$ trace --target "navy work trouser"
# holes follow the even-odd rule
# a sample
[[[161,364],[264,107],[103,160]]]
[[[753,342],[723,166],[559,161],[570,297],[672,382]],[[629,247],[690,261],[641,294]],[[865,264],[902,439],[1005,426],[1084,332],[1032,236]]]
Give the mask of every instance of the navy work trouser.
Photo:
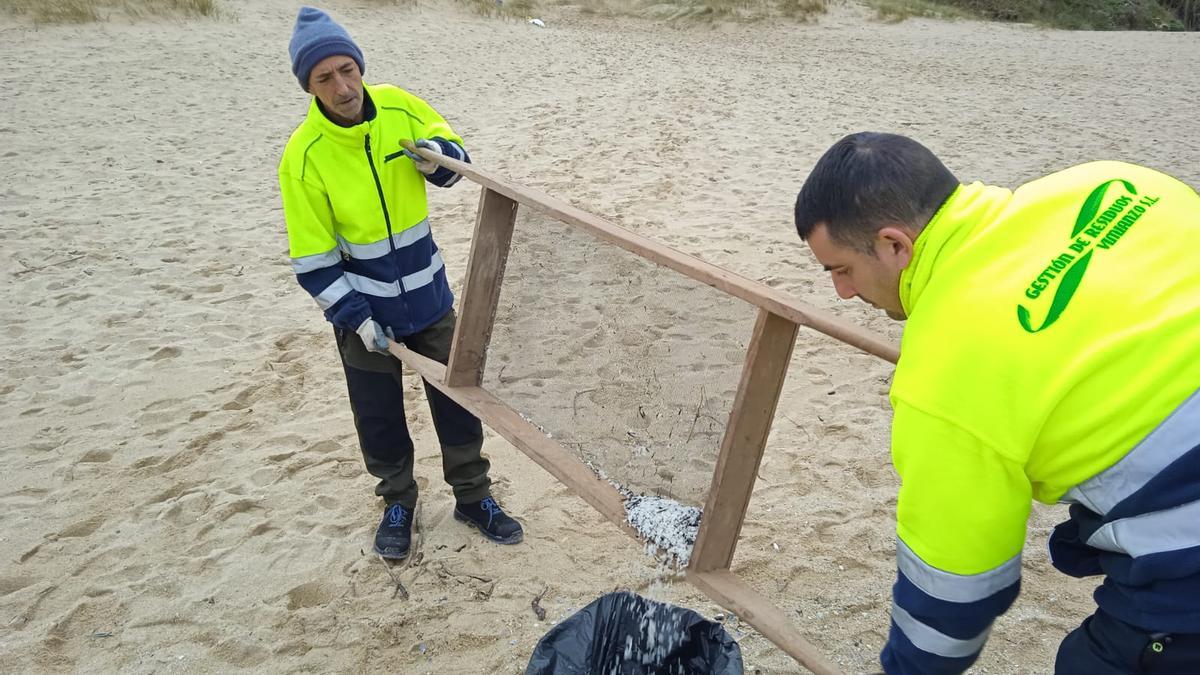
[[[413,476],[413,444],[406,421],[400,361],[391,355],[368,352],[357,333],[337,329],[336,334],[361,449],[368,472],[381,480],[374,491],[389,504],[399,503],[409,509],[415,508],[419,491]],[[483,439],[482,426],[477,418],[426,382],[425,390],[434,426],[441,448],[444,480],[452,487],[457,501],[461,503],[478,502],[490,494],[489,461],[481,455]],[[456,316],[452,311],[430,327],[412,335],[399,337],[398,341],[417,353],[445,364],[448,359]]]
[[[1200,634],[1171,635],[1146,631],[1119,620],[1100,609],[1094,615],[1086,619],[1080,627],[1068,634],[1060,646],[1055,665],[1055,675],[1122,675],[1136,673],[1151,673],[1157,675],[1200,675]]]

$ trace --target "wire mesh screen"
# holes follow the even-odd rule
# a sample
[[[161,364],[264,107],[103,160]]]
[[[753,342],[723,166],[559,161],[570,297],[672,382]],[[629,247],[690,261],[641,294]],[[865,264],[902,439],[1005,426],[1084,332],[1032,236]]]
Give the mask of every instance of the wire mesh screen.
[[[702,506],[709,488],[722,437],[736,391],[755,314],[750,305],[526,207],[520,207],[486,364],[484,386],[579,457],[634,492],[667,496],[689,505]]]

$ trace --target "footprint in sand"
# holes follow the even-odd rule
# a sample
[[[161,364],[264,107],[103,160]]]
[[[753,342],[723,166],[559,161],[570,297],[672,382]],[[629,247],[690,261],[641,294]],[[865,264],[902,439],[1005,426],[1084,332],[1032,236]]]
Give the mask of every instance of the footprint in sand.
[[[59,301],[54,305],[57,307],[61,307],[76,302],[80,302],[88,299],[92,297],[91,294],[85,293],[67,293],[54,298]]]
[[[115,625],[123,622],[126,612],[124,602],[113,596],[101,596],[80,601],[56,618],[47,632],[49,639],[45,642],[58,644],[65,640],[72,640],[96,630],[95,626]]]
[[[114,452],[103,450],[91,450],[86,453],[79,459],[79,463],[102,463],[110,461],[112,459]]]
[[[239,514],[246,513],[253,510],[262,511],[267,509],[258,499],[243,498],[221,505],[213,515],[219,521],[225,521],[230,519]]]
[[[138,423],[145,427],[153,427],[168,426],[177,424],[179,415],[176,409],[184,400],[177,398],[167,398],[153,402],[142,408],[137,417]]]
[[[62,401],[62,405],[69,407],[78,407],[88,403],[94,400],[94,397],[90,396],[75,396]]]
[[[165,509],[159,514],[157,519],[173,523],[183,524],[194,523],[210,510],[214,500],[212,496],[203,492],[191,492],[181,496],[173,503],[167,504]]]
[[[293,610],[310,607],[324,606],[336,597],[333,591],[327,584],[315,581],[302,584],[295,587],[286,593],[288,610]]]
[[[26,576],[4,576],[0,578],[0,597],[10,594],[27,587],[35,583],[36,579]]]
[[[266,466],[256,469],[250,476],[250,482],[257,487],[264,487],[277,482],[282,478],[281,473],[278,467],[270,466]]]
[[[148,506],[179,497],[184,494],[192,491],[199,487],[200,483],[176,483],[171,487],[156,494],[142,504]]]
[[[335,440],[329,439],[325,440],[319,441],[305,448],[306,452],[329,453],[341,450],[341,444]]]
[[[176,358],[182,354],[182,350],[176,347],[162,347],[156,351],[148,358],[152,361],[158,361]]]
[[[267,457],[268,461],[275,462],[281,462],[292,457],[298,453],[295,451],[286,451],[286,452],[270,455]]]
[[[69,525],[58,533],[58,538],[84,537],[90,535],[100,528],[105,521],[104,516],[94,516],[92,518]]]
[[[256,384],[246,388],[241,391],[235,396],[233,400],[221,406],[223,410],[240,410],[248,408],[254,401],[258,399],[258,393],[264,386]]]
[[[278,529],[278,528],[269,521],[262,521],[250,529],[247,533],[247,538],[259,536]]]
[[[223,304],[231,302],[236,302],[241,303],[253,299],[255,296],[249,293],[243,293],[210,301],[209,304],[217,305],[218,304]]]
[[[283,364],[294,361],[304,356],[306,352],[300,349],[285,351],[277,354],[273,360],[274,363]]]

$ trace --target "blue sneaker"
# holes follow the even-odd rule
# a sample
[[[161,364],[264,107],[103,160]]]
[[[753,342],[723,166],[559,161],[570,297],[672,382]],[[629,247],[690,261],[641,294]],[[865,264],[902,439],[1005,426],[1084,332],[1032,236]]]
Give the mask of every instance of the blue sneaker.
[[[454,511],[455,519],[476,527],[485,537],[494,542],[502,544],[515,544],[521,542],[523,538],[523,530],[521,525],[505,513],[492,497],[488,497],[479,502],[469,503],[458,503]]]
[[[408,556],[411,544],[412,511],[397,503],[387,505],[382,520],[376,531],[373,551],[384,558],[392,560],[401,560]]]

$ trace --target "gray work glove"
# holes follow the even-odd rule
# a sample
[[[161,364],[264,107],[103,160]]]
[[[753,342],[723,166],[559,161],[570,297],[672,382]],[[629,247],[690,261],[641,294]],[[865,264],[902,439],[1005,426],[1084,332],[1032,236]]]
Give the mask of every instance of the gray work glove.
[[[415,166],[422,174],[429,175],[437,171],[439,167],[437,163],[428,160],[415,153],[406,149],[402,152],[413,161]],[[415,145],[420,148],[426,149],[441,155],[443,154],[440,145],[435,141],[423,138],[415,140]]]
[[[380,353],[388,353],[388,347],[389,337],[392,337],[390,328],[386,330],[378,323],[371,318],[367,318],[356,330],[368,351]]]

